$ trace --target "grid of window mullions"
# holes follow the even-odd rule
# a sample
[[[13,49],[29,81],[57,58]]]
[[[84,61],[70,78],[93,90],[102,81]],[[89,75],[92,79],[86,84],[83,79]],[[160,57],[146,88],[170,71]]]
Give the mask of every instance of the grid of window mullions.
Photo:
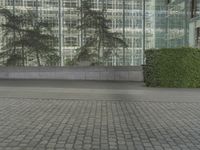
[[[126,52],[126,56],[132,55],[130,56],[135,59],[129,61],[130,57],[127,58],[127,63],[132,65],[141,64],[142,50],[142,33],[143,35],[142,28],[142,0],[125,0],[126,2],[121,1],[117,0],[92,0],[93,5],[95,9],[101,9],[104,5],[107,9],[107,17],[113,21],[110,25],[112,31],[116,31],[120,32],[125,35],[125,38],[129,46]],[[57,28],[54,28],[55,35],[62,38],[62,44],[61,46],[63,53],[67,54],[66,50],[67,51],[72,51],[68,54],[74,54],[74,48],[69,50],[69,47],[77,46],[81,46],[81,41],[82,41],[81,37],[80,32],[75,32],[72,30],[70,30],[70,27],[74,26],[79,23],[76,19],[80,18],[74,8],[81,6],[81,0],[38,0],[16,0],[16,7],[24,10],[28,8],[34,10],[38,10],[38,14],[42,17],[51,20],[53,19],[58,26]],[[119,60],[118,64],[123,64],[122,60],[123,54],[120,50],[120,57],[115,60]],[[59,14],[59,1],[62,1],[62,10],[61,14]],[[145,1],[148,9],[152,4],[151,0]],[[6,6],[12,6],[12,0],[7,0]],[[147,45],[147,49],[152,47],[154,45],[148,44],[151,40],[146,41]],[[154,31],[147,29],[147,33],[150,31],[153,39],[153,33]],[[151,20],[151,16],[146,16],[146,20]],[[146,24],[149,28],[154,26],[151,24]],[[63,25],[60,25],[59,19],[60,19]],[[150,14],[152,10],[147,10]],[[125,8],[125,11],[122,10]],[[57,18],[60,16],[61,18]]]

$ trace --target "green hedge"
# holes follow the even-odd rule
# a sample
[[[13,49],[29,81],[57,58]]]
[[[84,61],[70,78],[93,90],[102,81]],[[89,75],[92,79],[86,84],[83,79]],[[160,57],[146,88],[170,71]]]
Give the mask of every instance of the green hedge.
[[[195,88],[200,87],[200,49],[190,48],[174,48],[176,49],[171,49],[147,50],[145,54],[146,56],[146,65],[144,65],[144,79],[147,86],[158,87],[191,87]]]

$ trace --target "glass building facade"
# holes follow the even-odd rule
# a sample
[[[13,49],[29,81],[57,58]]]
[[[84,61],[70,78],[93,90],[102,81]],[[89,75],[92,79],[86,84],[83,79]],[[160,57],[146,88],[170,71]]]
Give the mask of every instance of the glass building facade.
[[[168,0],[167,11],[167,38],[167,47],[184,47],[182,46],[189,47],[187,46],[194,47],[199,47],[200,49],[200,1],[198,0],[170,0],[169,2]]]
[[[188,11],[189,7],[188,6],[188,1],[183,0],[179,1],[175,0],[176,1],[172,1],[168,4],[167,13],[167,30],[167,47],[179,47],[180,45],[183,46],[188,46],[188,19],[189,21]]]
[[[109,25],[114,33],[116,31],[122,34],[124,39],[128,43],[128,48],[124,49],[123,48],[115,50],[114,54],[104,65],[120,66],[122,65],[131,66],[135,66],[143,64],[144,60],[144,49],[171,47],[180,47],[185,46],[200,47],[200,21],[199,16],[200,0],[92,0],[93,9],[101,9],[104,5],[106,9],[106,16],[112,21]],[[82,37],[81,32],[73,28],[75,26],[79,24],[80,14],[76,9],[81,6],[82,0],[0,0],[0,6],[15,11],[20,11],[24,12],[28,10],[32,10],[39,14],[38,16],[48,20],[56,25],[53,29],[55,36],[59,39],[55,46],[59,50],[61,58],[61,66],[65,65],[66,60],[72,60],[76,52],[76,49],[81,46]],[[123,61],[123,57],[125,57],[125,64]]]
[[[106,17],[113,21],[109,25],[114,33],[116,31],[122,34],[124,39],[128,43],[128,48],[124,49],[123,48],[115,50],[114,54],[105,65],[111,65],[115,66],[126,65],[141,65],[143,62],[143,52],[144,48],[151,48],[155,47],[154,39],[155,35],[154,27],[155,29],[154,12],[154,0],[146,0],[146,21],[144,21],[143,12],[144,5],[142,0],[92,0],[93,9],[101,9],[104,5],[106,8]],[[62,65],[64,65],[66,60],[71,60],[77,51],[75,51],[81,44],[81,33],[75,29],[71,28],[78,24],[78,20],[80,17],[79,13],[77,9],[81,4],[81,0],[16,0],[0,0],[1,6],[12,10],[23,11],[32,10],[37,12],[40,17],[47,19],[54,22],[58,26],[53,29],[55,34],[59,39],[56,47],[58,48],[62,57]],[[144,32],[144,24],[146,27],[145,34]],[[125,56],[125,63],[124,65],[123,58]],[[144,43],[144,34],[146,38]]]
[[[197,47],[200,48],[200,1],[198,0],[191,0],[191,10],[189,12],[190,17],[189,24],[189,45],[193,47]]]

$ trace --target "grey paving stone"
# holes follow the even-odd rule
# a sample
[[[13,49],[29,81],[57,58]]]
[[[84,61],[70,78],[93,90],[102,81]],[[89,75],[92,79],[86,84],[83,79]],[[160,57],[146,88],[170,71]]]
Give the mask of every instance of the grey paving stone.
[[[178,101],[171,102],[171,101],[158,102],[152,101],[134,101],[122,99],[120,100],[114,100],[104,99],[100,100],[62,99],[43,99],[21,98],[0,98],[0,149],[6,150],[7,149],[16,150],[27,149],[38,149],[49,150],[54,149],[87,150],[91,149],[106,150],[148,150],[152,149],[159,150],[196,150],[200,149],[200,102],[186,102],[186,99],[182,102]]]

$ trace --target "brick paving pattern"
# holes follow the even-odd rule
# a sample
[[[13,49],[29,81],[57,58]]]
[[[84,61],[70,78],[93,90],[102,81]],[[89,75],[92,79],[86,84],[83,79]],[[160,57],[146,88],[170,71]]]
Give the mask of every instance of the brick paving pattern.
[[[0,149],[3,150],[59,150],[196,150],[200,149],[200,102],[162,102],[144,101],[122,100],[90,100],[68,99],[64,100],[54,99],[36,99],[14,98],[0,98]]]

